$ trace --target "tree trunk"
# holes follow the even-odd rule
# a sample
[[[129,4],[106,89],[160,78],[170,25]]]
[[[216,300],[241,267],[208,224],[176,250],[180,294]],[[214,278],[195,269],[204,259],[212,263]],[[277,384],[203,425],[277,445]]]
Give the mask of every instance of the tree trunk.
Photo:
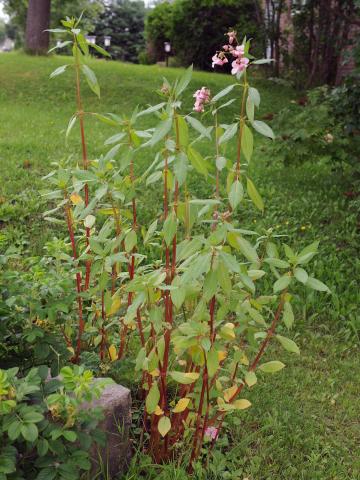
[[[50,18],[50,12],[51,0],[29,0],[29,4],[27,13],[26,30],[26,51],[31,54],[39,55],[43,55],[47,53],[49,46],[49,32],[44,31],[49,28]]]

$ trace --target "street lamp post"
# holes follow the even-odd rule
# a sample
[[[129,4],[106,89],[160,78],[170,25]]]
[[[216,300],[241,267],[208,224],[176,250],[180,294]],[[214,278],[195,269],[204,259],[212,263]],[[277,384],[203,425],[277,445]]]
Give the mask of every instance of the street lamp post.
[[[164,42],[164,49],[166,57],[166,67],[170,66],[169,65],[169,57],[171,50],[171,43],[169,42]]]

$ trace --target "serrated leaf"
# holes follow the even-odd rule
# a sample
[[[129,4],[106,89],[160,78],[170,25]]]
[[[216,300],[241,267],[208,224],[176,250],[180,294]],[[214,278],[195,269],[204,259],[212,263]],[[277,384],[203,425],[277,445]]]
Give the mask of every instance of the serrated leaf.
[[[163,438],[164,437],[165,437],[170,430],[171,428],[171,422],[169,418],[170,417],[164,416],[160,418],[158,425],[158,430]]]
[[[288,351],[293,353],[300,354],[300,352],[299,348],[294,341],[286,337],[284,337],[280,335],[276,335],[277,340],[278,340],[283,347]]]
[[[189,66],[177,84],[175,91],[176,96],[178,96],[186,89],[190,82],[192,77],[193,67],[193,65]]]
[[[243,152],[248,163],[250,163],[253,151],[253,135],[251,131],[248,126],[244,123],[242,129],[242,133],[241,148]]]
[[[259,107],[260,103],[260,95],[257,89],[253,87],[249,87],[248,92],[248,94],[251,99],[251,100],[256,107]]]
[[[284,260],[283,260],[276,258],[267,258],[263,261],[266,263],[277,268],[290,268],[290,264]]]
[[[273,373],[277,372],[281,370],[285,367],[285,364],[279,361],[271,361],[260,365],[258,368],[265,373]]]
[[[66,68],[70,65],[62,65],[53,71],[50,75],[50,79],[54,78],[62,74],[66,71]]]
[[[207,165],[200,153],[190,146],[189,146],[187,150],[187,153],[190,161],[192,165],[198,172],[206,177],[208,173],[207,166]]]
[[[253,128],[259,133],[264,136],[265,136],[274,140],[275,138],[274,134],[271,128],[264,122],[257,120],[255,120],[252,124]]]
[[[309,277],[305,285],[311,289],[323,292],[330,292],[329,288],[322,282],[313,277]]]
[[[237,134],[238,127],[238,123],[234,123],[229,126],[221,136],[218,141],[219,145],[225,143],[235,136],[236,132]]]
[[[174,212],[172,212],[166,219],[164,223],[163,228],[164,239],[167,246],[171,246],[170,245],[176,233],[177,227],[177,221],[176,216]]]
[[[238,180],[235,180],[232,185],[230,189],[229,196],[229,202],[232,209],[233,209],[234,211],[241,201],[243,197],[244,192],[242,183]]]
[[[233,89],[237,84],[233,84],[226,87],[219,92],[213,97],[211,101],[214,103],[216,102],[223,97],[232,91]]]
[[[82,65],[81,67],[86,79],[89,86],[92,91],[100,98],[100,87],[97,80],[95,73],[86,65]]]
[[[264,211],[264,205],[263,201],[254,184],[251,179],[247,177],[247,192],[250,198],[254,204],[260,211]]]

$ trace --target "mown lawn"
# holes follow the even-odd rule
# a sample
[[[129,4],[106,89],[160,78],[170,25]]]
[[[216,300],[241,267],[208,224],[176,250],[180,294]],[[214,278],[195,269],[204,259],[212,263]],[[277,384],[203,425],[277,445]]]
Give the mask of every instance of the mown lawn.
[[[280,479],[303,480],[360,480],[360,416],[359,295],[360,261],[358,257],[358,224],[356,208],[345,193],[351,189],[352,179],[332,169],[330,165],[308,163],[302,166],[284,166],[266,152],[266,141],[257,138],[257,151],[250,171],[267,205],[264,216],[248,208],[241,213],[244,228],[262,229],[273,226],[277,232],[289,235],[289,243],[299,247],[321,239],[320,253],[313,265],[313,275],[327,284],[332,291],[331,295],[300,291],[296,302],[298,343],[302,351],[300,358],[279,351],[278,356],[288,367],[279,374],[269,378],[249,395],[253,408],[230,420],[227,439],[219,446],[210,462],[209,473],[195,478],[266,480]],[[67,57],[33,58],[18,54],[3,54],[0,60],[0,255],[10,249],[27,257],[41,254],[45,242],[60,231],[42,219],[42,212],[48,208],[40,195],[43,185],[41,177],[51,169],[51,162],[72,156],[74,162],[79,160],[79,142],[74,129],[66,146],[64,138],[68,121],[74,110],[74,87],[70,72],[50,81],[47,76],[58,66],[68,62]],[[130,113],[135,106],[158,103],[157,89],[161,85],[163,74],[172,80],[179,74],[179,70],[97,61],[93,65],[102,88],[102,99],[98,100],[84,88],[84,104],[87,111]],[[299,95],[289,88],[259,78],[254,82],[262,95],[260,116],[275,113]],[[153,468],[143,459],[144,467],[132,466],[126,479],[146,478],[187,479],[181,469],[173,467]],[[196,72],[185,105],[190,111],[193,101],[192,92],[204,84],[215,93],[232,81],[229,76]],[[94,158],[105,151],[104,140],[115,132],[109,127],[89,119],[87,123],[90,156]],[[150,218],[158,193],[155,188],[149,188],[143,194],[144,206],[141,218],[145,223]],[[223,111],[222,121],[228,124],[238,109],[235,105]],[[139,172],[152,160],[148,155],[137,159]],[[203,196],[209,185],[194,182],[198,195]]]

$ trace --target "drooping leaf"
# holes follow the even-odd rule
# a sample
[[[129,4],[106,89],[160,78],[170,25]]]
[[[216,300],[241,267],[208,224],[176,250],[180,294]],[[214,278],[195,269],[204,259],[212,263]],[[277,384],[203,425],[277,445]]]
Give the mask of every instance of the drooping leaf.
[[[247,176],[247,192],[250,198],[254,204],[260,211],[264,211],[264,205],[263,201],[254,184],[251,179]]]
[[[230,189],[229,196],[229,202],[232,209],[235,210],[241,201],[243,197],[244,192],[242,183],[238,180],[236,179],[233,183]]]
[[[288,329],[292,329],[291,328],[294,322],[294,316],[291,304],[289,302],[285,302],[284,305],[283,316],[283,320],[285,324]]]
[[[208,173],[207,166],[205,161],[199,152],[196,151],[193,147],[189,146],[187,150],[187,153],[190,161],[192,165],[198,172],[206,177]]]
[[[161,121],[156,127],[153,134],[152,138],[148,141],[149,146],[153,146],[161,140],[168,134],[172,127],[172,118],[170,117],[166,119]]]
[[[176,405],[173,409],[173,413],[180,413],[184,411],[187,407],[190,401],[190,398],[183,398],[179,400]]]
[[[199,378],[200,374],[195,372],[190,372],[186,373],[175,371],[170,371],[169,374],[177,383],[184,384],[190,384],[195,382]]]
[[[257,383],[257,379],[256,375],[254,371],[247,371],[245,375],[245,383],[249,386],[247,387],[251,387]]]
[[[277,340],[278,340],[283,347],[288,351],[293,353],[300,354],[300,352],[299,348],[294,341],[286,337],[284,337],[280,335],[276,335]]]
[[[260,95],[257,89],[253,87],[249,87],[248,92],[248,94],[252,101],[255,106],[259,108],[260,104]]]
[[[251,131],[248,126],[244,123],[243,125],[241,147],[246,159],[248,163],[250,163],[253,151],[253,135]]]
[[[311,289],[323,292],[330,292],[329,288],[322,282],[321,281],[317,279],[312,277],[308,277],[308,280],[307,280],[305,285]]]
[[[291,277],[289,275],[285,275],[281,277],[274,283],[273,288],[274,293],[276,293],[285,289],[290,285],[291,281]]]
[[[262,135],[272,139],[274,140],[275,138],[274,134],[272,130],[265,122],[257,120],[254,120],[254,122],[252,122],[252,125],[255,130]]]
[[[171,243],[176,233],[177,227],[177,220],[174,212],[172,212],[166,219],[164,223],[163,228],[164,239],[167,246],[169,246]]]
[[[54,78],[62,74],[66,71],[66,68],[70,65],[62,65],[53,71],[50,75],[50,79]]]
[[[171,428],[171,422],[169,418],[170,417],[164,416],[160,418],[158,425],[158,430],[163,438],[164,437],[165,437],[170,430]]]
[[[158,386],[156,382],[153,382],[153,383],[146,398],[145,404],[147,413],[151,414],[154,413],[160,399],[160,392]]]
[[[231,124],[225,131],[221,137],[220,137],[218,142],[219,144],[220,145],[227,142],[228,141],[235,136],[236,133],[238,129],[238,123],[233,123],[235,124]]]
[[[90,69],[87,65],[83,64],[81,67],[86,79],[89,86],[92,91],[100,98],[100,87],[97,80],[96,76],[92,69]]]

